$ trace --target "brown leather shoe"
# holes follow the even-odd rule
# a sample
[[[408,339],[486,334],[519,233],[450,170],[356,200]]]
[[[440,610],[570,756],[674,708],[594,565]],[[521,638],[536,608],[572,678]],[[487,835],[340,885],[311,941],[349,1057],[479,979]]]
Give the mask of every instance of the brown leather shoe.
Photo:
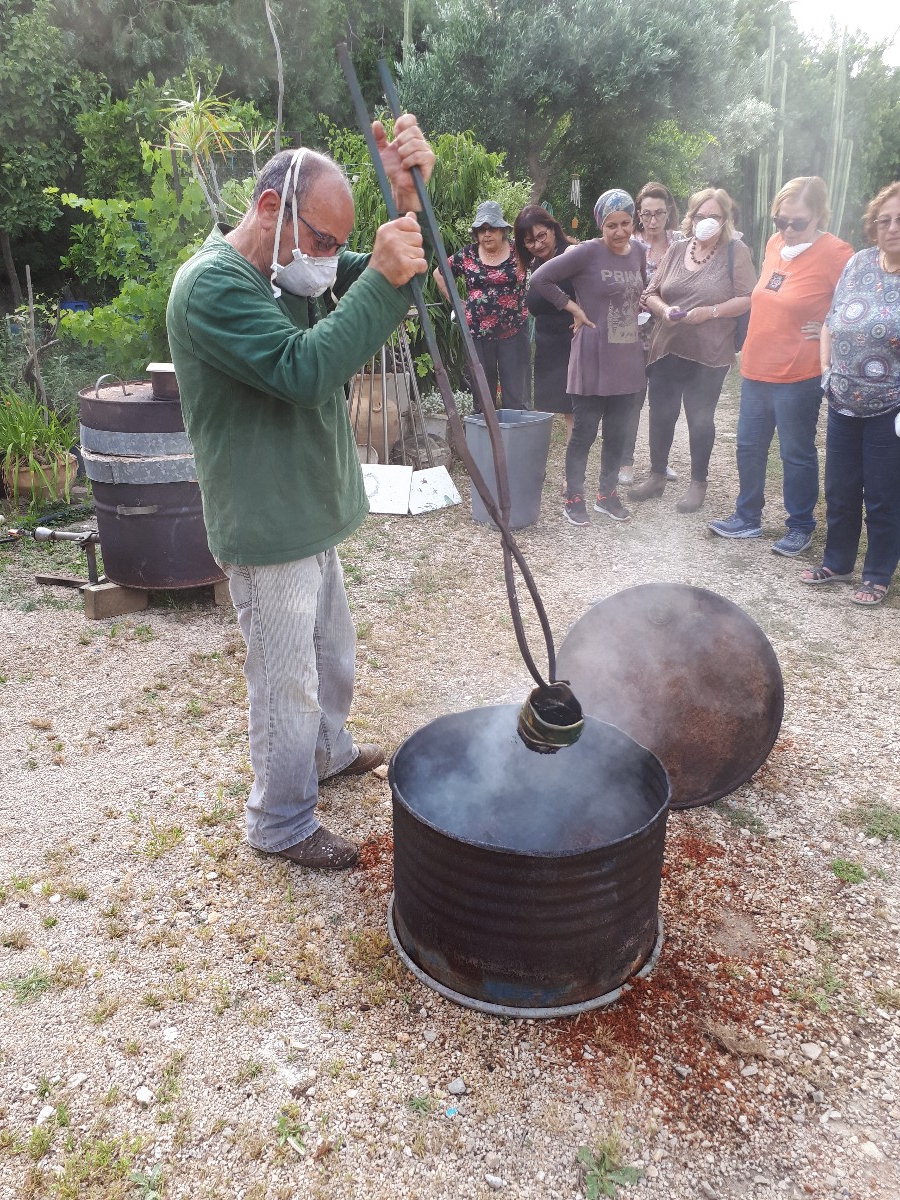
[[[321,825],[310,837],[292,846],[276,852],[276,855],[296,864],[314,870],[339,870],[348,868],[356,862],[359,848],[353,843],[343,838]]]
[[[707,484],[692,479],[686,494],[676,503],[676,508],[679,513],[692,513],[697,511],[703,506],[707,491]]]
[[[358,744],[357,748],[358,754],[347,766],[326,778],[330,780],[344,776],[360,776],[383,764],[384,760],[384,751],[380,746],[373,744]]]
[[[667,480],[665,474],[651,473],[644,482],[628,489],[627,495],[630,500],[641,501],[652,498],[658,498],[662,496],[665,490]]]

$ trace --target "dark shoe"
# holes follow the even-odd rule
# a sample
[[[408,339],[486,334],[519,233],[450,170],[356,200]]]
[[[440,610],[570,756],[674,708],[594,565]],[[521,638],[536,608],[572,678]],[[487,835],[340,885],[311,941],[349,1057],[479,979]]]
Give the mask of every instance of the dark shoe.
[[[848,581],[852,579],[852,574],[835,573],[823,565],[818,567],[806,569],[800,573],[800,582],[809,585],[817,585],[842,581]]]
[[[665,490],[667,480],[665,475],[652,472],[644,482],[628,489],[628,496],[630,500],[641,501],[652,498],[658,498],[662,496]]]
[[[358,776],[363,775],[384,763],[384,752],[380,746],[373,744],[362,744],[357,746],[357,756],[346,766],[326,778],[333,779],[348,776]]]
[[[795,530],[790,530],[786,535],[772,545],[772,551],[781,555],[789,557],[794,557],[805,551],[812,543],[812,533]]]
[[[866,607],[873,607],[883,603],[888,593],[888,586],[883,585],[864,580],[856,590],[850,601],[855,604]]]
[[[359,848],[353,843],[343,838],[321,825],[310,837],[292,846],[276,852],[276,856],[281,857],[295,864],[314,870],[339,870],[348,868],[356,862]]]
[[[594,505],[594,510],[620,522],[630,521],[632,515],[621,501],[615,489],[611,493],[605,494],[598,492],[597,499]]]
[[[723,519],[718,519],[709,523],[708,528],[717,535],[729,539],[746,539],[760,537],[762,533],[761,524],[745,521],[735,514]]]
[[[676,508],[679,513],[692,513],[697,511],[703,506],[707,491],[707,483],[692,480],[686,494],[676,503]]]
[[[569,523],[578,526],[585,526],[589,524],[585,501],[582,495],[577,494],[567,498],[564,507],[564,513]]]

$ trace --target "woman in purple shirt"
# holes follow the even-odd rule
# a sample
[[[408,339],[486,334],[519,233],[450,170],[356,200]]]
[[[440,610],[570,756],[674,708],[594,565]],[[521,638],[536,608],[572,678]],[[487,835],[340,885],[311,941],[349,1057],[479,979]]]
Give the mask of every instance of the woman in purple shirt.
[[[615,491],[635,395],[645,384],[644,358],[637,322],[641,294],[646,281],[645,251],[632,240],[635,205],[629,194],[617,188],[601,194],[593,210],[602,237],[574,246],[537,269],[531,277],[531,287],[560,310],[572,313],[574,331],[569,362],[567,391],[573,398],[574,428],[566,451],[566,519],[579,527],[588,523],[584,492],[588,456],[602,422],[602,441],[598,491],[594,510],[622,522],[631,518]],[[573,284],[576,298],[572,300],[560,286],[564,281]]]

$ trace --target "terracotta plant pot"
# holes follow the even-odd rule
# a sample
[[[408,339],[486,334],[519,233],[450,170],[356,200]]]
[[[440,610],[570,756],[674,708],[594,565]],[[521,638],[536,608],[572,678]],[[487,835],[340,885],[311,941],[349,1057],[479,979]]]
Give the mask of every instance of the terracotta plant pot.
[[[68,453],[57,457],[50,465],[41,464],[43,471],[33,471],[28,467],[21,467],[17,470],[4,471],[4,485],[8,497],[21,499],[57,500],[67,495],[77,476],[78,464],[75,455]]]

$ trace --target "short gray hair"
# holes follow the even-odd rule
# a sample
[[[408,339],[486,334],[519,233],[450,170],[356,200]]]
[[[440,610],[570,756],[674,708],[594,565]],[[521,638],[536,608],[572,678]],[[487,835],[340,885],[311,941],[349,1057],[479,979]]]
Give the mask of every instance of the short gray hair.
[[[298,207],[301,207],[311,187],[319,179],[330,173],[341,181],[349,193],[350,188],[342,169],[331,157],[306,148],[300,169],[295,193]],[[268,160],[259,172],[251,201],[255,203],[266,190],[274,190],[280,195],[284,187],[285,178],[291,166],[297,148],[280,151]]]

